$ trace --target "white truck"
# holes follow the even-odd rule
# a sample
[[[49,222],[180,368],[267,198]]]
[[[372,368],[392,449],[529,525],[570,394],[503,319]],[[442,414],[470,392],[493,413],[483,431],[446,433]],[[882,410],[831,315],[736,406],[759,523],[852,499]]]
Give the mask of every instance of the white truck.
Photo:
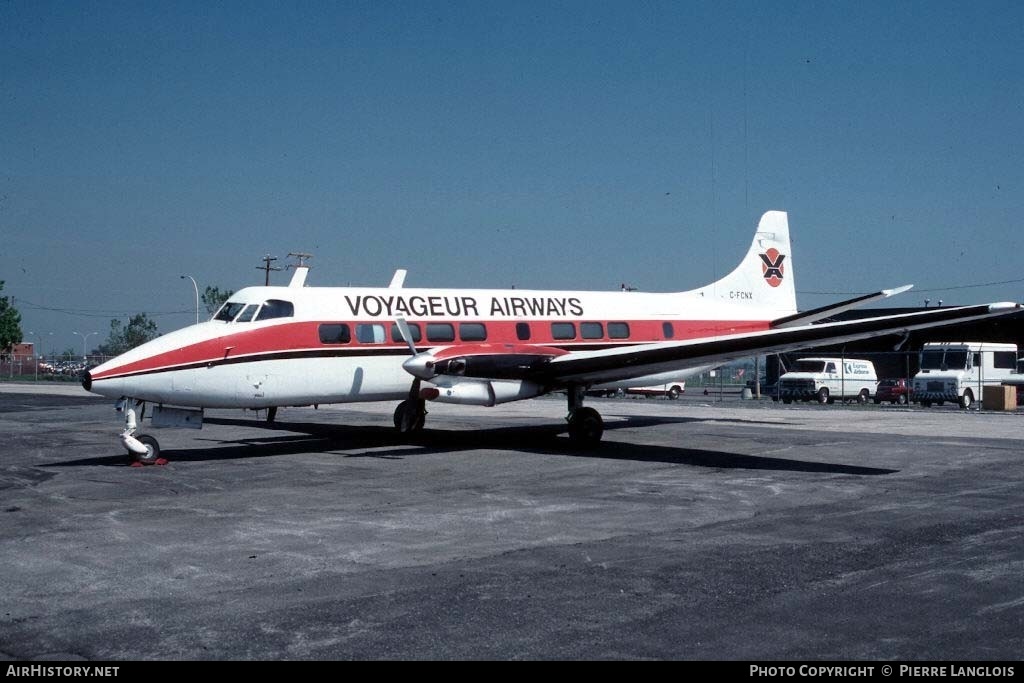
[[[998,386],[1016,374],[1017,348],[1015,344],[986,342],[944,342],[924,344],[920,356],[920,370],[912,379],[912,400],[922,406],[941,405],[946,401],[957,402],[963,410],[968,408],[977,400],[981,400],[984,386]]]
[[[788,371],[779,378],[779,395],[783,402],[788,404],[795,400],[809,401],[816,400],[820,403],[831,403],[837,398],[842,400],[854,399],[861,403],[866,403],[874,393],[878,381],[873,363],[869,361],[846,358],[829,358],[806,358],[796,361]]]

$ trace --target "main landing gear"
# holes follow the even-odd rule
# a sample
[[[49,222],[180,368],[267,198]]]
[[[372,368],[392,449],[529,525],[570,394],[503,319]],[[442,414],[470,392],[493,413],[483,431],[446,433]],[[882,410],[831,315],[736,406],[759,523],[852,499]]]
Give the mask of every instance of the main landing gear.
[[[400,402],[394,413],[394,424],[396,428],[401,435],[410,435],[419,433],[423,429],[427,412],[425,408],[425,400],[417,398],[410,398]]]
[[[574,446],[582,448],[593,448],[599,444],[603,435],[603,421],[599,413],[595,409],[583,406],[585,391],[584,387],[575,385],[568,388],[568,406],[569,412],[567,417],[570,439]]]
[[[150,435],[135,435],[137,428],[137,420],[141,420],[145,414],[145,403],[131,398],[124,398],[118,405],[118,410],[122,410],[125,414],[125,430],[120,434],[121,441],[127,451],[129,463],[133,466],[150,465],[165,465],[168,461],[160,456],[160,447],[158,441]]]

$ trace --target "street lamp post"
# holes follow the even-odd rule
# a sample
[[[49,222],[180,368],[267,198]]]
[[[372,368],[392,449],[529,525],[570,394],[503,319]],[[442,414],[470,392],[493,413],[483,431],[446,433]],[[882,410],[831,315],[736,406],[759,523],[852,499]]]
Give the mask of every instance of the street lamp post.
[[[195,294],[196,325],[199,323],[199,299],[198,286],[195,280],[192,276],[188,275],[181,275],[180,279],[187,279],[191,280],[194,286]]]
[[[83,337],[83,362],[87,361],[87,341],[88,337],[99,333],[93,332],[84,334],[74,331],[73,334]]]

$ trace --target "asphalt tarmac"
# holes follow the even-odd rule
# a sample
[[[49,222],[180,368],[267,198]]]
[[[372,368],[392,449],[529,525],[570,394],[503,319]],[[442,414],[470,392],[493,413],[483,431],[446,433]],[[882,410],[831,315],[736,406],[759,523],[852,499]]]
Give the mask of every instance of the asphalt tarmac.
[[[688,396],[687,401],[590,399],[606,420],[605,441],[592,453],[570,449],[564,427],[565,400],[554,397],[491,408],[432,406],[421,442],[402,444],[393,433],[390,403],[281,410],[273,428],[240,411],[209,411],[203,430],[153,430],[170,461],[165,467],[128,468],[117,437],[122,425],[110,402],[72,386],[40,389],[0,383],[0,659],[686,659],[937,660],[1020,659],[1024,641],[1024,414],[866,406],[793,405]]]

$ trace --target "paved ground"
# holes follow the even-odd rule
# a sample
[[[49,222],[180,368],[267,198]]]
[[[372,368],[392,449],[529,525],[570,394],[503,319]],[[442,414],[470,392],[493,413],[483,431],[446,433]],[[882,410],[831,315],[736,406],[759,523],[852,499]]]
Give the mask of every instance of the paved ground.
[[[390,432],[392,405],[280,410],[278,428],[268,430],[240,412],[213,411],[202,431],[154,431],[172,462],[166,467],[127,468],[116,437],[120,425],[109,402],[72,387],[38,390],[0,384],[0,657],[116,659],[173,658],[603,658],[1020,659],[1024,638],[1024,415],[851,406],[795,406],[737,401],[592,400],[607,420],[605,443],[595,453],[572,452],[562,429],[563,400],[543,399],[491,409],[436,406],[421,445],[401,445]]]

